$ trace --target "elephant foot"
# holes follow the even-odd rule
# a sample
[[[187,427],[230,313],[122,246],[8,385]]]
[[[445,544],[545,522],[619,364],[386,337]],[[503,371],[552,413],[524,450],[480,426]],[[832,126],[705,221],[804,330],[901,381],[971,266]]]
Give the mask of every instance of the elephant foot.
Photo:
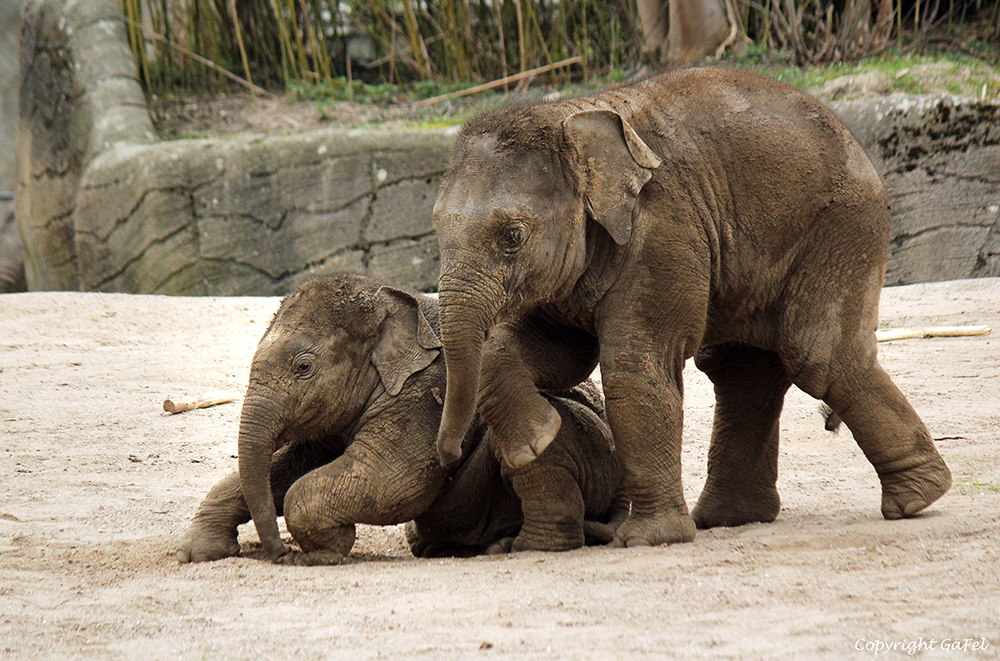
[[[613,542],[615,534],[619,526],[618,525],[589,521],[585,521],[584,526],[585,546],[595,546],[611,544]]]
[[[356,537],[356,529],[355,524],[318,526],[303,526],[302,518],[291,518],[286,515],[286,524],[294,539],[299,545],[304,555],[315,554],[317,558],[334,558],[338,556],[342,559],[348,555],[353,547]],[[285,558],[290,553],[274,559],[274,561],[289,564],[296,564],[300,561],[291,559],[286,563]],[[316,564],[337,564],[329,562],[320,562]]]
[[[733,527],[756,522],[769,523],[775,520],[780,510],[780,498],[776,489],[767,489],[759,494],[749,495],[734,494],[710,488],[706,486],[691,513],[697,528],[704,529],[716,527]]]
[[[696,534],[696,526],[691,516],[687,514],[671,513],[665,513],[652,516],[637,516],[634,511],[617,531],[612,546],[617,547],[629,547],[674,544],[693,541]]]
[[[407,522],[404,528],[405,537],[412,553],[415,557],[424,558],[452,557],[456,554],[450,552],[449,545],[423,535],[420,530],[418,524],[412,520]]]
[[[240,553],[240,547],[237,538],[237,532],[235,528],[230,531],[220,531],[193,524],[182,539],[176,553],[177,561],[182,564],[214,561],[230,557],[237,557]]]
[[[550,539],[544,543],[535,538],[519,535],[515,537],[505,537],[493,543],[485,550],[485,554],[491,555],[529,551],[557,552],[581,548],[584,544],[582,540],[571,539],[565,538],[561,540]]]
[[[519,433],[507,443],[501,443],[500,452],[501,459],[508,469],[516,469],[524,467],[536,459],[551,443],[559,432],[562,422],[561,417],[555,409],[543,399],[539,398],[543,405],[540,411],[519,427]]]
[[[568,519],[563,521],[563,525],[553,528],[547,528],[543,530],[528,530],[524,529],[514,538],[510,548],[511,552],[530,551],[559,552],[584,547],[585,539],[582,522]]]
[[[489,545],[484,553],[487,555],[496,555],[510,553],[511,554],[515,537],[505,537]]]
[[[942,496],[948,491],[952,483],[950,470],[939,455],[924,464],[896,472],[881,474],[882,494],[881,510],[884,518],[891,520],[912,517]]]
[[[411,520],[405,524],[404,529],[405,538],[412,554],[416,557],[424,558],[435,557],[434,552],[434,543],[421,534],[418,525],[415,521]]]

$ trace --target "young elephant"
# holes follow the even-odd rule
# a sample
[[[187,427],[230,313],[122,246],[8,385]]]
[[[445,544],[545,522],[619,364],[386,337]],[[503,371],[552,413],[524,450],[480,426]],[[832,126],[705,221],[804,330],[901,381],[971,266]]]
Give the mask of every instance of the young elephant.
[[[811,97],[765,77],[712,67],[685,69],[577,99],[503,109],[469,120],[460,133],[433,212],[441,254],[440,302],[449,382],[438,444],[443,464],[459,457],[462,438],[477,408],[495,432],[506,466],[527,467],[559,432],[560,418],[537,389],[565,388],[583,380],[600,360],[609,421],[632,503],[630,515],[616,534],[616,544],[627,546],[691,541],[696,528],[774,520],[780,505],[776,488],[779,418],[784,396],[791,384],[824,401],[844,421],[882,481],[882,514],[890,520],[913,516],[949,490],[951,475],[920,418],[878,363],[875,333],[890,227],[889,205],[881,180],[860,146],[832,113]],[[715,384],[716,404],[706,486],[690,515],[681,485],[682,371],[692,356]]]
[[[387,525],[414,520],[407,533],[416,555],[466,555],[491,550],[530,548],[562,550],[583,545],[586,533],[592,541],[609,542],[628,509],[599,391],[591,384],[546,398],[562,417],[562,431],[545,457],[526,469],[502,472],[487,426],[478,420],[464,437],[461,461],[442,469],[434,449],[446,379],[438,332],[438,311],[435,299],[395,290],[363,276],[348,274],[311,280],[285,298],[256,350],[241,416],[239,436],[239,471],[216,483],[202,503],[177,553],[179,562],[211,560],[238,555],[237,526],[253,519],[268,557],[276,562],[309,564],[340,561],[353,547],[356,523]],[[284,514],[289,531],[304,553],[291,553],[279,537],[276,516]]]

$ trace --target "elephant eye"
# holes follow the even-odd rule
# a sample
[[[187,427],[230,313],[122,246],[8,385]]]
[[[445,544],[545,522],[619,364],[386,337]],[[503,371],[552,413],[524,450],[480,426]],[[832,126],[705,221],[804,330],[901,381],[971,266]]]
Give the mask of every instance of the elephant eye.
[[[298,354],[293,360],[293,370],[296,377],[305,378],[311,376],[314,366],[314,357],[308,354]]]
[[[509,255],[515,254],[523,247],[525,240],[525,232],[522,226],[518,225],[508,225],[501,230],[500,247],[503,252]]]

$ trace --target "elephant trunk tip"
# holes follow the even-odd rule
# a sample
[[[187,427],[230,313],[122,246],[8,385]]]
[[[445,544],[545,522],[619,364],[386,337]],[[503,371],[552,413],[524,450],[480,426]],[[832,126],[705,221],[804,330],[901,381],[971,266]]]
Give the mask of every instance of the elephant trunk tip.
[[[437,448],[439,461],[442,467],[447,467],[455,463],[461,458],[462,454],[461,450],[464,434],[460,435],[456,434],[453,430],[441,428],[437,440]]]

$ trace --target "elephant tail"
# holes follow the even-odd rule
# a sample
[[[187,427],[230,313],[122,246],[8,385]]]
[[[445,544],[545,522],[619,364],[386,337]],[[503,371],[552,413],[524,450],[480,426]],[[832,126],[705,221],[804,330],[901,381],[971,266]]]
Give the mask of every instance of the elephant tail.
[[[826,404],[822,404],[820,407],[820,412],[823,417],[825,422],[824,426],[826,431],[835,432],[839,431],[842,421],[840,417]]]

